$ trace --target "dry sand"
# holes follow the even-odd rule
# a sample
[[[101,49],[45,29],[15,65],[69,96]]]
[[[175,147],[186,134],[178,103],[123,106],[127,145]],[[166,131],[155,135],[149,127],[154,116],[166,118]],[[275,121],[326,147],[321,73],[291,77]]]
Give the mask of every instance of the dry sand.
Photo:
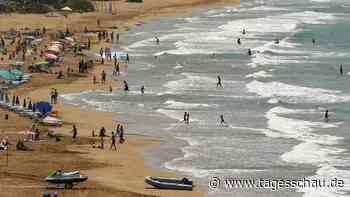
[[[172,172],[168,172],[145,165],[142,150],[157,147],[163,140],[159,138],[143,136],[129,135],[126,129],[126,142],[118,147],[118,151],[109,150],[109,139],[106,139],[106,150],[94,149],[88,144],[93,140],[90,136],[93,128],[97,133],[101,126],[105,126],[109,132],[113,126],[113,117],[119,114],[103,112],[60,103],[54,106],[59,112],[59,116],[65,123],[63,127],[49,129],[71,136],[72,123],[77,124],[79,140],[74,142],[67,137],[51,150],[52,142],[42,142],[33,145],[34,151],[26,153],[19,153],[15,151],[10,151],[11,167],[7,167],[0,164],[0,171],[3,180],[7,180],[7,184],[0,186],[0,196],[37,196],[45,189],[43,179],[49,170],[60,168],[65,169],[81,169],[83,173],[89,175],[89,181],[83,184],[76,190],[69,191],[59,190],[61,196],[107,196],[141,196],[141,194],[163,196],[203,196],[198,187],[193,192],[153,189],[144,183],[144,177],[149,175],[162,176],[179,176]],[[0,30],[7,30],[11,28],[19,29],[24,27],[37,28],[44,26],[52,30],[64,30],[67,26],[71,29],[81,30],[86,26],[90,28],[97,28],[95,19],[100,18],[104,30],[117,26],[120,31],[127,29],[130,24],[134,24],[144,20],[158,17],[163,15],[186,14],[194,7],[225,3],[237,3],[237,0],[169,0],[165,1],[153,0],[146,0],[143,4],[128,3],[117,1],[117,15],[110,15],[98,13],[72,14],[67,18],[61,17],[49,17],[31,14],[25,15],[13,14],[9,16],[0,16]],[[119,81],[110,81],[106,84],[92,84],[92,76],[95,75],[99,78],[101,71],[105,69],[110,74],[112,66],[110,61],[108,64],[95,66],[94,70],[87,75],[73,76],[64,80],[56,80],[54,75],[42,74],[34,74],[32,82],[15,89],[16,94],[30,97],[34,100],[48,100],[51,88],[56,88],[60,94],[85,91],[85,90],[102,89],[107,91],[110,85],[114,87],[118,85]],[[0,120],[6,112],[10,114],[10,121],[0,121],[0,128],[1,136],[19,137],[15,133],[30,126],[31,121],[0,109]],[[70,57],[66,61],[77,61],[77,58]],[[3,153],[0,157],[0,161],[4,161]]]

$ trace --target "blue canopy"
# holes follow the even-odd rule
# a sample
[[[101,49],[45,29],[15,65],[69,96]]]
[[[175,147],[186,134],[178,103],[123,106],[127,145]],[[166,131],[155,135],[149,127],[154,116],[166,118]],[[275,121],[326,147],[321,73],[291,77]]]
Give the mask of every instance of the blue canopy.
[[[52,111],[52,105],[51,107],[50,103],[42,101],[43,102],[38,102],[35,104],[35,108],[40,112],[43,114],[45,114]]]
[[[9,81],[13,81],[16,80],[16,76],[12,73],[11,73],[9,69],[0,69],[0,78],[2,78]]]

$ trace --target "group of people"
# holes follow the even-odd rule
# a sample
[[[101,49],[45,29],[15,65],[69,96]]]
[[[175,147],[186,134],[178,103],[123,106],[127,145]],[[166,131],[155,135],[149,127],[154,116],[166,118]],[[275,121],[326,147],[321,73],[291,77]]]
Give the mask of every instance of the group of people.
[[[110,33],[106,31],[102,31],[104,32],[98,32],[97,37],[99,41],[102,41],[103,40],[107,42],[111,41],[112,43],[116,42],[119,43],[120,36],[118,32],[110,32]]]
[[[189,124],[190,120],[190,113],[189,112],[185,112],[184,114],[183,121],[184,122],[187,124]]]
[[[111,132],[110,141],[111,139],[110,148],[111,149],[117,150],[117,137],[119,137],[118,143],[122,145],[125,141],[124,134],[124,126],[120,124],[117,124],[116,128]],[[105,127],[101,127],[100,131],[98,136],[96,136],[95,131],[94,129],[92,132],[92,137],[96,137],[100,137],[100,145],[96,145],[94,141],[91,147],[95,148],[99,148],[104,149],[104,145],[105,141],[104,138],[107,137],[108,137],[106,128]]]

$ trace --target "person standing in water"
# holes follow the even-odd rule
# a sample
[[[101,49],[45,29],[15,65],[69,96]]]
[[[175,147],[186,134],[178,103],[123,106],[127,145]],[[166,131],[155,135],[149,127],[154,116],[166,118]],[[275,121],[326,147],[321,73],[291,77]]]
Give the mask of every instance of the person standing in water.
[[[145,90],[145,89],[144,85],[142,85],[141,88],[141,94],[143,97]]]
[[[312,40],[313,45],[317,44],[316,43],[316,41],[313,37]]]
[[[246,33],[245,27],[242,31],[242,34],[245,35]]]
[[[186,119],[186,123],[189,124],[190,120],[190,114],[191,113],[187,112]]]
[[[325,112],[324,117],[327,122],[329,120],[329,116],[328,111],[329,113],[328,108]]]
[[[103,70],[101,74],[101,81],[104,85],[106,81],[106,74],[104,70]]]
[[[239,37],[237,40],[237,44],[240,45],[241,45],[241,39]]]
[[[343,75],[343,68],[342,64],[340,64],[340,68],[339,69],[340,75]]]
[[[248,50],[248,55],[251,56],[252,56],[252,52],[250,48]]]
[[[187,123],[186,119],[187,121],[187,111],[186,113],[185,111],[183,120],[186,124]]]
[[[159,45],[160,41],[158,37],[155,37],[156,41],[156,44]]]
[[[222,87],[221,77],[219,75],[217,76],[218,82],[217,83],[217,87]]]
[[[124,91],[126,92],[130,91],[129,90],[128,84],[126,80],[123,81],[124,85]]]
[[[223,114],[221,114],[220,117],[220,124],[223,125],[227,123],[225,122]]]

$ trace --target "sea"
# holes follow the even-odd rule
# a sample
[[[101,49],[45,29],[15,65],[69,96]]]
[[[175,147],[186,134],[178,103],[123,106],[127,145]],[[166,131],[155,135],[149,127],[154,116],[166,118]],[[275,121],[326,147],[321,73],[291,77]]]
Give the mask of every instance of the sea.
[[[79,105],[101,111],[116,112],[114,121],[125,124],[127,134],[137,134],[154,136],[162,139],[161,147],[154,150],[145,150],[147,164],[176,171],[184,176],[191,176],[208,196],[258,196],[277,197],[286,196],[323,197],[350,196],[350,84],[350,0],[242,0],[240,4],[208,9],[200,9],[187,16],[164,17],[143,23],[120,35],[121,41],[115,48],[130,55],[130,64],[118,77],[108,76],[111,80],[125,80],[129,83],[130,91],[126,94],[121,87],[114,87],[112,94],[105,90],[96,90],[62,95],[64,102]],[[212,177],[234,178],[241,179],[293,180],[308,179],[329,181],[335,178],[344,182],[344,186],[321,188],[309,187],[285,188],[274,191],[270,189],[245,189],[239,188],[213,189],[208,186]],[[184,112],[190,112],[190,123],[186,125],[183,121]],[[217,76],[221,76],[223,87],[216,87]],[[329,110],[329,120],[325,122],[324,115],[325,110]],[[143,84],[145,88],[145,95],[141,96],[140,89]],[[225,124],[220,124],[220,115],[224,116]],[[339,68],[342,63],[344,75],[340,75]],[[241,38],[241,45],[237,44],[237,38]],[[252,55],[248,56],[248,49],[252,50]],[[155,37],[161,42],[157,45]],[[246,29],[246,35],[241,32]]]

